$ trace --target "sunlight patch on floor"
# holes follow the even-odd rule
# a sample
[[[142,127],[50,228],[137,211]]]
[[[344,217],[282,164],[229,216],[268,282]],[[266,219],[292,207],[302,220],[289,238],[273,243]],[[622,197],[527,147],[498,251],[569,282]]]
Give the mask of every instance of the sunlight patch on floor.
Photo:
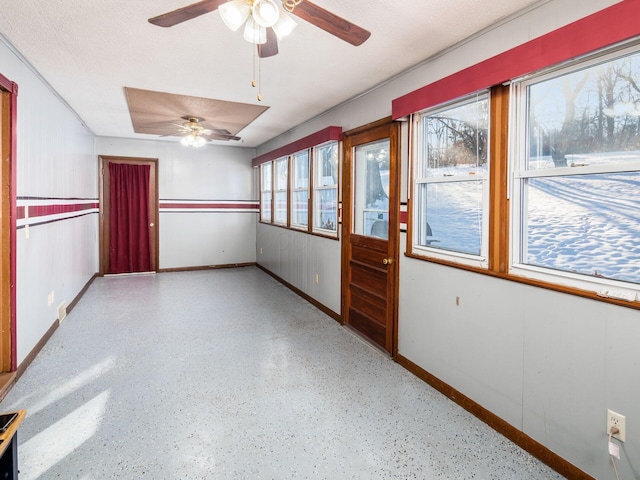
[[[37,479],[55,465],[73,452],[96,433],[104,417],[107,404],[110,394],[110,390],[106,390],[33,437],[20,446],[21,480],[33,480]]]
[[[115,366],[116,362],[116,358],[111,356],[93,366],[88,368],[70,380],[52,390],[40,399],[28,407],[28,415],[34,415],[55,402],[76,391],[85,385],[97,379]],[[25,396],[14,402],[15,408],[21,408],[28,403],[30,398],[39,395],[40,392],[34,392],[32,395]]]

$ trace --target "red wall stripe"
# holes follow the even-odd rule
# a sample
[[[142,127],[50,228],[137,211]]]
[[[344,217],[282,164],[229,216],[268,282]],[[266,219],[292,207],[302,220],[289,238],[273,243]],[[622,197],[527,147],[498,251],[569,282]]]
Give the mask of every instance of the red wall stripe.
[[[634,37],[640,33],[640,0],[625,0],[619,3],[481,62],[409,93],[392,101],[392,117],[397,119],[430,107],[510,80]]]
[[[28,210],[29,218],[32,218],[59,214],[79,212],[87,210],[100,208],[97,202],[93,203],[81,204],[63,204],[41,205],[29,205]],[[25,219],[25,213],[27,206],[19,206],[17,209],[17,219]]]
[[[191,203],[164,203],[160,202],[160,209],[213,209],[254,210],[259,208],[259,203],[199,203],[195,204]]]
[[[263,163],[309,148],[313,147],[332,140],[337,141],[341,140],[342,136],[342,127],[331,126],[277,149],[254,158],[253,161],[253,167],[256,167]]]

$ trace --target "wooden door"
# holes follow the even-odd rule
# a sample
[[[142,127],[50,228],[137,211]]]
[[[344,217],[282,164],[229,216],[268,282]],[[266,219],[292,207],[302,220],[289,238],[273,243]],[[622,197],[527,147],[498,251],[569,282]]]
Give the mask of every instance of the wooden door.
[[[343,218],[343,253],[342,310],[344,323],[358,332],[392,356],[397,352],[397,292],[399,219],[398,124],[389,119],[344,133]]]
[[[99,156],[100,193],[100,275],[110,273],[109,261],[110,243],[110,186],[109,163],[115,163],[137,165],[150,165],[149,186],[149,223],[147,227],[149,231],[151,258],[151,271],[157,271],[158,267],[159,238],[158,233],[158,190],[157,159],[122,157]]]

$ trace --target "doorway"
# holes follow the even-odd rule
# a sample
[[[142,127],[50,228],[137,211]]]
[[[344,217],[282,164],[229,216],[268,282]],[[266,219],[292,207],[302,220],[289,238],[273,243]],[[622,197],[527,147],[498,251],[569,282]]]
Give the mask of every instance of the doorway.
[[[157,159],[125,157],[99,156],[100,211],[100,275],[111,274],[155,272],[158,267],[159,238],[158,231],[158,190]]]
[[[343,179],[342,308],[343,322],[394,358],[397,352],[397,323],[399,216],[399,124],[388,118],[379,122],[346,132],[343,136],[344,160]]]

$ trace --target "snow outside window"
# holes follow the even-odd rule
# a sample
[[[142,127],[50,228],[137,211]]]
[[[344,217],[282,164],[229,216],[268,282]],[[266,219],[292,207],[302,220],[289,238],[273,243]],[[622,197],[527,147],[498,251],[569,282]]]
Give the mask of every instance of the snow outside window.
[[[512,271],[517,274],[593,291],[608,296],[609,291],[634,295],[640,288],[640,54],[635,46],[636,51],[621,51],[515,84],[513,92],[516,139],[514,145],[512,212]]]
[[[260,208],[260,218],[262,222],[272,223],[272,164],[270,161],[269,163],[265,163],[260,166],[261,189]]]
[[[287,210],[288,204],[287,200],[288,194],[288,157],[283,157],[274,161],[274,167],[275,171],[274,180],[274,224],[287,225]]]
[[[309,149],[295,153],[292,158],[292,180],[291,203],[291,227],[307,230],[308,225],[309,209]]]
[[[313,196],[313,232],[333,236],[337,236],[338,213],[338,163],[339,153],[338,142],[331,142],[314,148],[314,152],[313,156],[314,162],[313,179],[314,177]]]
[[[413,241],[413,253],[483,268],[487,267],[488,225],[489,124],[489,95],[485,92],[449,105],[424,112],[417,118],[417,159],[414,176]]]

